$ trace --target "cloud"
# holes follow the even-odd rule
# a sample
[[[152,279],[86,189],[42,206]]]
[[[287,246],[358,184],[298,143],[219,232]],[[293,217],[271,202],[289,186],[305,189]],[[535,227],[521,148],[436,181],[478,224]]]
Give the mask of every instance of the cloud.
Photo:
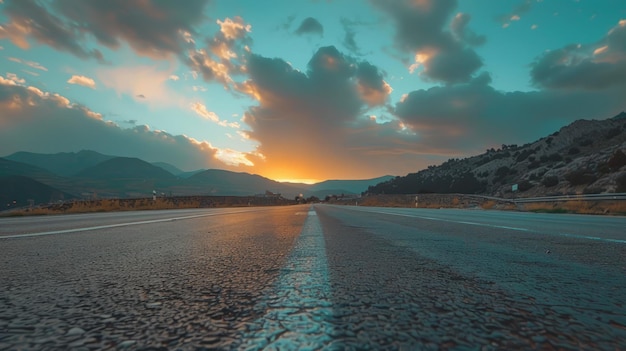
[[[405,161],[401,169],[407,169],[407,155],[416,152],[408,146],[410,137],[399,133],[400,127],[398,123],[379,124],[372,122],[366,114],[371,108],[384,107],[391,89],[383,78],[383,73],[373,65],[345,55],[332,46],[320,48],[309,61],[307,72],[302,72],[295,69],[282,59],[251,55],[247,67],[250,79],[236,87],[258,101],[258,105],[250,107],[242,119],[251,129],[240,133],[243,137],[259,143],[256,153],[247,156],[254,164],[254,171],[275,178],[307,178],[352,177],[357,172],[364,178],[381,175],[381,166],[398,166]],[[399,156],[391,159],[392,154]]]
[[[210,111],[207,110],[206,106],[201,103],[197,102],[191,104],[191,108],[195,113],[204,118],[214,122],[219,122],[219,117],[214,112]]]
[[[186,105],[187,99],[168,87],[168,81],[170,80],[171,70],[161,70],[156,66],[126,66],[128,67],[108,68],[103,68],[97,71],[98,78],[105,87],[112,88],[119,94],[124,94],[133,97],[137,101],[145,102],[159,106],[182,106]]]
[[[226,89],[230,89],[234,81],[231,77],[231,75],[244,73],[245,59],[249,51],[248,44],[252,41],[248,34],[251,32],[251,26],[245,23],[241,17],[234,17],[234,19],[227,18],[223,21],[217,19],[217,23],[220,25],[220,31],[215,34],[208,42],[208,49],[200,48],[190,51],[186,59],[186,63],[192,68],[192,72],[199,72],[202,76],[204,80],[208,82],[215,81],[222,83]]]
[[[414,61],[404,58],[412,73],[420,69],[420,75],[428,80],[438,81],[451,84],[469,81],[473,75],[483,64],[482,60],[470,46],[482,44],[485,38],[475,34],[467,28],[470,17],[465,14],[451,23],[456,35],[446,29],[450,17],[457,5],[456,0],[423,0],[417,1],[401,0],[395,1],[371,0],[375,5],[389,15],[395,24],[395,47],[404,54],[408,54]]]
[[[85,76],[78,75],[74,75],[66,82],[70,84],[75,84],[87,87],[92,89],[96,89],[96,85],[93,79],[90,78]]]
[[[458,13],[453,19],[451,26],[451,30],[453,34],[458,40],[463,41],[470,45],[478,46],[483,45],[486,41],[486,37],[483,35],[478,35],[468,28],[467,27],[471,18],[469,14],[462,13]]]
[[[180,77],[176,75],[170,75],[169,78],[170,80],[177,81],[181,78]]]
[[[226,127],[234,128],[235,129],[239,129],[240,127],[239,123],[235,122],[229,122],[224,120],[220,120],[219,116],[215,112],[209,111],[205,105],[199,102],[195,102],[190,105],[191,110],[203,118],[211,121],[216,123],[221,126]]]
[[[101,52],[95,49],[90,51],[81,45],[80,34],[77,28],[73,28],[64,22],[62,18],[56,16],[50,13],[47,8],[32,0],[8,0],[2,8],[11,22],[0,26],[0,39],[7,38],[11,40],[15,45],[23,49],[30,48],[29,38],[35,39],[38,43],[50,46],[60,51],[69,52],[80,58],[94,58],[101,61],[103,60]],[[79,20],[83,21],[84,17]]]
[[[0,116],[0,150],[7,155],[19,151],[25,151],[46,153],[50,152],[50,145],[55,145],[55,151],[72,152],[87,149],[107,154],[141,158],[149,162],[168,162],[182,169],[189,170],[201,168],[218,168],[225,169],[234,168],[219,160],[217,154],[222,151],[205,141],[199,141],[183,135],[173,135],[163,131],[151,130],[148,126],[142,125],[128,129],[120,128],[117,124],[103,120],[101,115],[93,112],[82,106],[70,103],[67,99],[57,94],[48,93],[32,87],[26,87],[0,77],[0,108],[3,112]]]
[[[377,90],[382,97],[390,91],[383,78],[384,74],[374,65],[343,54],[333,47],[319,48],[310,60],[306,72],[298,71],[282,59],[251,55],[247,67],[250,79],[236,86],[238,90],[254,98],[259,103],[245,111],[243,122],[251,129],[241,131],[242,136],[258,143],[256,154],[249,154],[246,158],[255,164],[254,171],[275,178],[305,178],[354,177],[355,172],[365,178],[380,175],[382,169],[393,169],[400,174],[406,174],[450,158],[474,155],[494,146],[513,143],[524,144],[551,133],[579,118],[604,118],[612,116],[623,110],[623,89],[614,88],[596,91],[560,91],[504,92],[493,89],[488,73],[481,74],[467,82],[413,91],[404,96],[392,106],[384,99],[375,99],[363,91],[362,85]]]
[[[24,84],[25,82],[25,80],[21,78],[19,78],[16,74],[12,73],[7,73],[6,75],[7,79],[8,79],[14,82],[15,83],[20,84]]]
[[[512,22],[520,20],[522,15],[526,13],[531,10],[533,1],[531,0],[525,0],[518,5],[509,13],[503,14],[496,16],[496,20],[501,23],[503,28],[506,28],[510,26]]]
[[[33,38],[40,43],[53,47],[58,50],[69,52],[80,58],[93,58],[103,61],[102,54],[97,49],[89,50],[86,46],[89,34],[101,44],[111,49],[118,49],[124,41],[139,55],[159,59],[184,53],[189,44],[185,33],[196,34],[194,27],[202,23],[205,18],[203,12],[208,0],[187,0],[184,6],[174,2],[150,1],[133,1],[117,0],[101,1],[59,0],[50,5],[59,16],[54,15],[50,9],[32,0],[10,0],[5,4],[4,11],[11,21],[0,30],[0,38],[10,38],[13,43],[22,48],[29,48],[28,38]]]
[[[22,72],[26,73],[33,76],[39,76],[40,74],[36,72],[31,71],[23,69],[22,68]]]
[[[623,92],[618,89],[599,91],[559,91],[505,92],[499,91],[490,86],[491,80],[487,74],[483,74],[468,83],[413,91],[396,104],[394,114],[419,137],[419,147],[446,150],[449,154],[466,155],[482,151],[485,146],[506,143],[522,143],[529,142],[553,132],[562,126],[582,118],[605,118],[613,116],[623,109]]]
[[[531,78],[533,83],[540,87],[552,89],[575,89],[598,90],[614,87],[626,88],[626,20],[622,20],[597,42],[592,44],[579,44],[569,45],[559,49],[549,51],[538,57],[531,65]]]
[[[12,57],[8,57],[7,59],[14,62],[18,63],[23,64],[32,68],[44,71],[48,71],[49,70],[45,67],[36,62],[32,61],[23,60],[18,58]]]
[[[347,19],[342,17],[340,21],[341,21],[342,26],[345,33],[343,42],[342,43],[347,50],[354,54],[358,54],[360,51],[360,49],[356,42],[355,38],[356,36],[356,32],[353,28],[354,24],[353,22]]]
[[[296,29],[295,34],[300,35],[310,34],[313,35],[318,35],[323,38],[323,27],[319,21],[311,17],[306,17],[302,22],[298,28]]]
[[[227,18],[223,21],[217,19],[217,24],[221,25],[220,26],[220,31],[225,39],[229,41],[232,41],[246,37],[247,33],[251,32],[251,25],[245,24],[242,18],[237,16],[233,19]]]

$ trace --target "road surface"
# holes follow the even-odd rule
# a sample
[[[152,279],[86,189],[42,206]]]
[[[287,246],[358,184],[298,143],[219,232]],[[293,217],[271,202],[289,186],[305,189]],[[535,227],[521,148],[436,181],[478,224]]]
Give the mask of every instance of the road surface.
[[[313,349],[335,350],[354,349],[453,349],[546,349],[616,350],[626,348],[626,217],[604,217],[467,210],[402,209],[305,205],[284,207],[131,212],[62,216],[0,219],[0,350],[101,350]]]

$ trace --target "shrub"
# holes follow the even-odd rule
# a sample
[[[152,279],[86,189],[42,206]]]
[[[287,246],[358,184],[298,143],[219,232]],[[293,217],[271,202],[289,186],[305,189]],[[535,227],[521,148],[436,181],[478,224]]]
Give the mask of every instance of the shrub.
[[[549,154],[548,159],[551,161],[558,162],[563,160],[563,158],[560,154],[556,153],[554,153],[550,155]]]
[[[616,191],[617,192],[619,193],[626,192],[626,174],[624,174],[620,176],[616,181],[617,186]]]
[[[521,162],[528,158],[534,153],[534,150],[530,149],[528,149],[523,151],[517,156],[516,160],[517,162]]]
[[[551,187],[556,186],[559,182],[559,180],[557,176],[548,176],[543,179],[542,184],[546,187]]]
[[[598,178],[594,174],[584,169],[576,170],[569,173],[565,175],[565,179],[573,186],[589,184],[595,181]]]
[[[524,192],[532,188],[533,186],[533,185],[530,181],[526,180],[524,180],[518,184],[518,189],[520,192]]]
[[[622,166],[626,165],[626,154],[619,149],[615,151],[615,152],[609,160],[607,164],[609,168],[611,171],[615,171],[619,170]]]
[[[620,134],[621,133],[621,129],[618,125],[618,127],[613,128],[607,132],[606,137],[608,139],[610,139]]]
[[[606,174],[611,172],[611,170],[607,163],[602,163],[597,166],[598,173],[599,172],[603,174]]]
[[[569,155],[573,155],[578,154],[580,153],[580,149],[576,147],[571,147],[568,152]]]
[[[603,188],[591,187],[587,187],[589,188],[585,188],[583,191],[584,194],[600,194],[606,191],[607,190]]]
[[[510,170],[509,167],[505,166],[501,166],[503,167],[498,168],[496,172],[495,173],[495,177],[499,179],[504,177],[508,174]]]

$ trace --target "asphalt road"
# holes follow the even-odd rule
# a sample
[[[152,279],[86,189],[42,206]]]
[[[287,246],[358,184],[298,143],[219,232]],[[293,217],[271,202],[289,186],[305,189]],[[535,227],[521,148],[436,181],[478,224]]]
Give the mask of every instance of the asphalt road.
[[[109,213],[100,214],[0,219],[0,350],[66,350],[127,349],[131,350],[286,349],[408,349],[470,349],[611,350],[626,349],[626,218],[457,210],[394,209],[319,205],[283,207]]]

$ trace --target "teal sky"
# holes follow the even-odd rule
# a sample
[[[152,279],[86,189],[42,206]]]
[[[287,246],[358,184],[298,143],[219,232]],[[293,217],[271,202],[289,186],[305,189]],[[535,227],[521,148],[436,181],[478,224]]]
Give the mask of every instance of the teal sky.
[[[19,151],[50,153],[94,150],[102,153],[168,162],[184,170],[218,168],[253,173],[280,180],[362,179],[388,174],[403,175],[452,158],[470,156],[501,144],[526,143],[553,132],[577,119],[605,119],[626,108],[626,2],[615,0],[470,0],[218,1],[198,0],[180,1],[0,0],[0,157]]]

